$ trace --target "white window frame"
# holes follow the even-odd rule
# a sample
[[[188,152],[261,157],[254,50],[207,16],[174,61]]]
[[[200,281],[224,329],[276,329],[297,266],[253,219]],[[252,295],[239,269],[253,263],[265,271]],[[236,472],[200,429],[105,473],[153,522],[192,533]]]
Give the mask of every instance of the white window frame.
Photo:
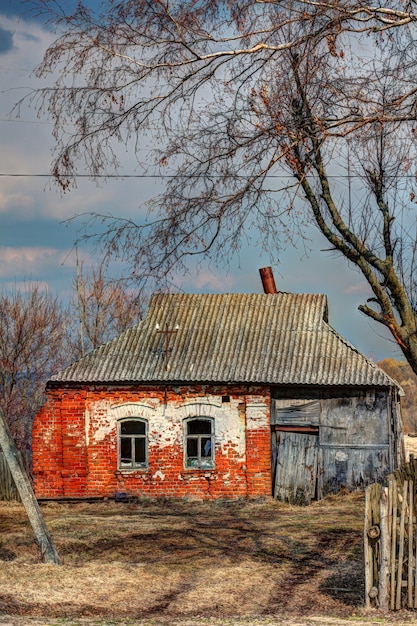
[[[117,433],[118,447],[118,463],[117,461],[118,470],[123,471],[134,471],[148,468],[148,449],[149,445],[148,430],[148,422],[146,419],[134,416],[129,416],[118,420],[118,429]],[[121,443],[122,439],[130,439],[131,441],[132,463],[129,465],[122,464],[121,453]],[[127,422],[137,422],[145,425],[145,433],[122,434],[122,424]],[[145,460],[139,463],[135,463],[134,454],[134,441],[137,439],[143,439],[145,442]]]
[[[215,421],[213,418],[204,416],[195,416],[184,419],[184,468],[187,470],[201,470],[199,471],[211,470],[215,468]],[[210,434],[206,433],[196,434],[188,434],[188,424],[197,421],[202,421],[210,423]],[[197,464],[193,465],[189,464],[188,447],[188,442],[190,439],[197,440],[197,457],[190,457],[197,460]],[[210,439],[211,445],[211,457],[203,457],[202,453],[202,439]],[[210,458],[210,461],[206,461],[207,458]]]

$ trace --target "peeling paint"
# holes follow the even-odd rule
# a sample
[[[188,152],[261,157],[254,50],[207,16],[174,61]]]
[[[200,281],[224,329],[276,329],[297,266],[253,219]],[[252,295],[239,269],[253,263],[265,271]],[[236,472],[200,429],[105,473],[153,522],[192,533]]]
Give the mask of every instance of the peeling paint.
[[[89,440],[92,445],[105,439],[110,432],[114,430],[115,426],[114,420],[109,419],[110,400],[100,400],[88,405],[86,410],[89,414],[90,434],[91,436]]]
[[[247,397],[246,412],[246,426],[248,430],[256,430],[263,427],[269,427],[269,422],[270,406],[268,401],[260,402],[258,397],[252,398],[249,396]]]
[[[335,460],[341,462],[347,461],[349,457],[348,453],[346,451],[338,450],[337,450],[335,454]]]
[[[112,495],[121,491],[144,496],[166,496],[200,498],[239,497],[267,495],[271,493],[270,458],[269,402],[259,400],[269,392],[258,387],[249,397],[249,409],[252,428],[246,432],[246,387],[219,386],[211,387],[202,385],[198,389],[187,387],[145,389],[141,387],[88,389],[49,396],[48,415],[35,433],[38,442],[42,440],[43,431],[48,431],[49,449],[43,454],[41,446],[37,449],[35,482],[38,496]],[[211,418],[214,423],[215,463],[213,469],[184,467],[184,422],[189,417]],[[147,421],[148,443],[147,465],[143,467],[120,470],[118,464],[118,449],[117,424],[120,419],[137,417]],[[52,469],[50,461],[52,456],[56,461]]]

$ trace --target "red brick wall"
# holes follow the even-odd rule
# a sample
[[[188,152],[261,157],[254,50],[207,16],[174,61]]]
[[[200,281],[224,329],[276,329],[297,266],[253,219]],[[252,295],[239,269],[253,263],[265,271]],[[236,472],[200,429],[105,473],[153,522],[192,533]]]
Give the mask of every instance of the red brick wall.
[[[63,489],[62,474],[63,465],[62,452],[61,395],[61,391],[49,391],[47,400],[38,413],[35,419],[32,430],[32,469],[35,493],[52,497],[60,496],[64,493]]]
[[[35,491],[38,497],[73,496],[113,496],[119,492],[129,495],[204,498],[229,498],[271,496],[271,442],[269,422],[270,401],[268,388],[195,387],[167,389],[131,387],[115,389],[65,389],[48,391],[48,400],[35,419],[33,431],[33,467]],[[188,469],[184,467],[183,422],[186,417],[211,417],[215,424],[215,469]],[[147,420],[149,432],[148,465],[146,469],[118,470],[117,421],[130,415]],[[222,402],[222,396],[228,396],[231,402]]]

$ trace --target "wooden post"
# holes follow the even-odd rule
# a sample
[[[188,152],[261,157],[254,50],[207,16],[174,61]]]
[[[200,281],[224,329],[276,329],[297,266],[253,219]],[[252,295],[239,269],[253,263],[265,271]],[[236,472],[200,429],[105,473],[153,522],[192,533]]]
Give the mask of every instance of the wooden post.
[[[393,510],[393,503],[394,493],[393,478],[391,474],[388,478],[388,489],[389,493],[388,497],[389,501],[389,534],[391,538],[392,536],[392,532]]]
[[[397,576],[397,581],[396,602],[395,607],[397,610],[401,609],[401,597],[403,568],[404,548],[405,524],[405,518],[407,506],[408,480],[405,480],[403,486],[401,506],[400,528],[399,547],[398,559]]]
[[[373,557],[372,550],[369,543],[368,530],[372,525],[372,516],[371,512],[372,508],[371,500],[373,495],[373,485],[369,485],[365,491],[365,512],[364,535],[364,545],[365,567],[365,601],[367,610],[371,608],[371,600],[369,593],[373,585]]]
[[[393,610],[395,609],[396,573],[396,558],[397,536],[397,517],[398,495],[398,490],[397,481],[393,475],[389,485],[392,485],[393,499],[392,527],[391,544],[391,590],[390,609]]]
[[[389,529],[389,491],[388,488],[381,490],[380,503],[380,571],[378,593],[379,607],[385,611],[389,609],[389,599],[390,557],[391,551]]]
[[[60,560],[45,522],[38,503],[36,499],[29,479],[21,463],[15,443],[11,435],[7,424],[4,418],[2,410],[0,408],[0,445],[20,496],[21,500],[29,519],[42,555],[43,561],[47,563],[60,564]]]
[[[408,507],[409,505],[408,534],[408,608],[413,608],[413,533],[413,525],[414,503],[413,495],[414,487],[414,483],[412,479],[409,482]]]
[[[417,566],[415,568],[414,589],[414,608],[417,609]],[[415,540],[415,557],[414,563],[416,563],[417,564],[417,525],[416,523]],[[413,540],[412,538],[411,541]]]

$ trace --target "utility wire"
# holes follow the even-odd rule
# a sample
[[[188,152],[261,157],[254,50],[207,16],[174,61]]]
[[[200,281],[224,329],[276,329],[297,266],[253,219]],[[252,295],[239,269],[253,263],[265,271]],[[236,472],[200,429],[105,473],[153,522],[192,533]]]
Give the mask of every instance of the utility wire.
[[[191,175],[185,174],[98,174],[70,174],[61,176],[73,179],[85,178],[86,179],[117,179],[121,180],[129,178],[138,179],[152,179],[189,178],[204,178],[204,175],[200,174]],[[0,177],[21,178],[54,178],[53,174],[49,173],[0,173]],[[338,179],[361,179],[360,175],[350,174],[335,174],[333,175],[328,175],[327,178]],[[275,175],[271,174],[264,177],[268,179],[286,179],[291,178],[291,174],[285,175]],[[231,174],[227,178],[236,178],[247,179],[246,175]],[[415,178],[414,174],[404,174],[396,176],[396,178]],[[225,178],[225,175],[212,175],[211,178]]]

